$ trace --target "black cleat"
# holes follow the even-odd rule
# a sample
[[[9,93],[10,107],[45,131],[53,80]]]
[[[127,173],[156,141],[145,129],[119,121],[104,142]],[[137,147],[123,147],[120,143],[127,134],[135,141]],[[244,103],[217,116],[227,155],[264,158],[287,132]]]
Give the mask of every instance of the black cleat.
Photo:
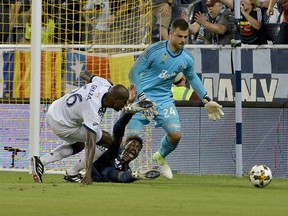
[[[79,173],[80,174],[74,175],[72,176],[67,174],[67,170],[66,173],[63,177],[63,179],[65,182],[80,183],[81,183],[82,179],[83,181],[83,176]]]
[[[32,170],[32,176],[35,182],[40,183],[42,183],[42,176],[44,173],[44,166],[38,156],[34,156],[30,158],[30,163]]]

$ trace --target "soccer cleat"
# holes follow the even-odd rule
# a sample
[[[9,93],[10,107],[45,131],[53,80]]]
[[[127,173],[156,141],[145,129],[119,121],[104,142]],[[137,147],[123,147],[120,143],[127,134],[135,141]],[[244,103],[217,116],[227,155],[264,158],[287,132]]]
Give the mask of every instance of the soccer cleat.
[[[143,101],[138,101],[138,102],[126,105],[123,109],[123,111],[126,111],[124,112],[135,114],[137,112],[142,112],[153,106],[153,102],[151,101],[145,100],[141,100]]]
[[[67,174],[67,170],[66,173],[63,177],[63,179],[65,182],[80,183],[81,183],[81,182],[83,179],[83,177],[80,173],[76,175],[72,175],[72,176]]]
[[[172,172],[165,159],[166,158],[163,158],[159,152],[157,152],[152,156],[154,157],[152,157],[155,162],[159,165],[160,172],[161,172],[163,176],[169,179],[172,179],[173,177],[173,176]]]
[[[145,172],[133,171],[132,173],[132,177],[138,180],[151,180],[159,177],[160,176],[160,172],[156,170],[149,170]]]
[[[39,157],[38,156],[34,156],[30,158],[30,163],[32,170],[32,176],[35,182],[42,183],[42,176],[44,173],[44,166],[41,161]]]

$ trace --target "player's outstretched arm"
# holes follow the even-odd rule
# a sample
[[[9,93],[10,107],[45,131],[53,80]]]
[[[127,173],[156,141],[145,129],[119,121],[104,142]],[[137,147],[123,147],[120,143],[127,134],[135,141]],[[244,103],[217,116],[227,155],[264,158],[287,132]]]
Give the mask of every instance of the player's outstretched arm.
[[[95,75],[94,75],[87,71],[81,71],[80,76],[81,77],[88,83],[92,82],[92,80]]]

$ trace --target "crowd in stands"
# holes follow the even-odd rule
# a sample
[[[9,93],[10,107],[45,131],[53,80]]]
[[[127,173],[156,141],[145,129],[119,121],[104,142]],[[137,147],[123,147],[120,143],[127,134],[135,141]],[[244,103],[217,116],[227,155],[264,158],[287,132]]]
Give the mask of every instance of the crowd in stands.
[[[137,33],[140,30],[136,28],[137,24],[131,15],[131,11],[135,5],[140,12],[146,9],[140,5],[146,0],[88,0],[84,1],[76,0],[42,0],[42,44],[58,43],[111,44],[124,44],[121,40],[124,33],[116,30],[123,28],[124,19],[126,26],[133,23],[132,30]],[[169,25],[174,18],[181,17],[185,19],[189,22],[191,35],[188,42],[192,44],[218,44],[222,45],[229,44],[234,37],[236,29],[234,14],[234,0],[152,0],[152,27],[154,35],[152,42],[168,39]],[[241,39],[243,44],[266,44],[271,39],[273,43],[280,44],[288,44],[288,22],[288,0],[240,0],[241,21],[240,19]],[[31,0],[0,0],[0,43],[30,43],[31,37]],[[139,44],[143,41],[128,41],[134,44]]]
[[[235,32],[237,28],[235,24],[234,7],[234,1],[232,0],[182,0],[180,7],[182,8],[180,16],[189,22],[191,35],[189,43],[196,44],[218,44],[220,45],[231,44],[231,40],[235,37]],[[271,42],[275,44],[288,44],[288,36],[287,21],[288,11],[287,0],[240,0],[240,24],[241,42],[244,44],[252,44],[256,45],[265,44]]]
[[[132,6],[136,5],[129,3],[129,0],[115,0],[117,1],[108,0],[42,0],[42,44],[67,43],[71,43],[75,44],[79,43],[86,44],[90,43],[95,44],[118,44],[122,42],[121,40],[116,41],[112,41],[112,39],[119,38],[115,33],[119,28],[129,28],[126,26],[137,25],[133,18],[129,19],[132,12],[134,13]],[[1,34],[0,43],[30,43],[31,37],[31,15],[32,13],[31,0],[0,0],[0,36]],[[130,19],[132,22],[128,23],[126,22]],[[107,32],[109,32],[109,37],[107,37]]]

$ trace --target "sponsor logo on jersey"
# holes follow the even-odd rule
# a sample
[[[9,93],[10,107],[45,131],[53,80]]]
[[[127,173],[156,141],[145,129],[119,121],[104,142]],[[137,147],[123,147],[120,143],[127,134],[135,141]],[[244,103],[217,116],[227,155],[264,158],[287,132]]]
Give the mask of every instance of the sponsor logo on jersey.
[[[159,78],[166,80],[167,79],[171,79],[169,78],[174,77],[178,74],[176,72],[172,72],[170,75],[167,70],[161,70],[163,71],[159,74]]]

